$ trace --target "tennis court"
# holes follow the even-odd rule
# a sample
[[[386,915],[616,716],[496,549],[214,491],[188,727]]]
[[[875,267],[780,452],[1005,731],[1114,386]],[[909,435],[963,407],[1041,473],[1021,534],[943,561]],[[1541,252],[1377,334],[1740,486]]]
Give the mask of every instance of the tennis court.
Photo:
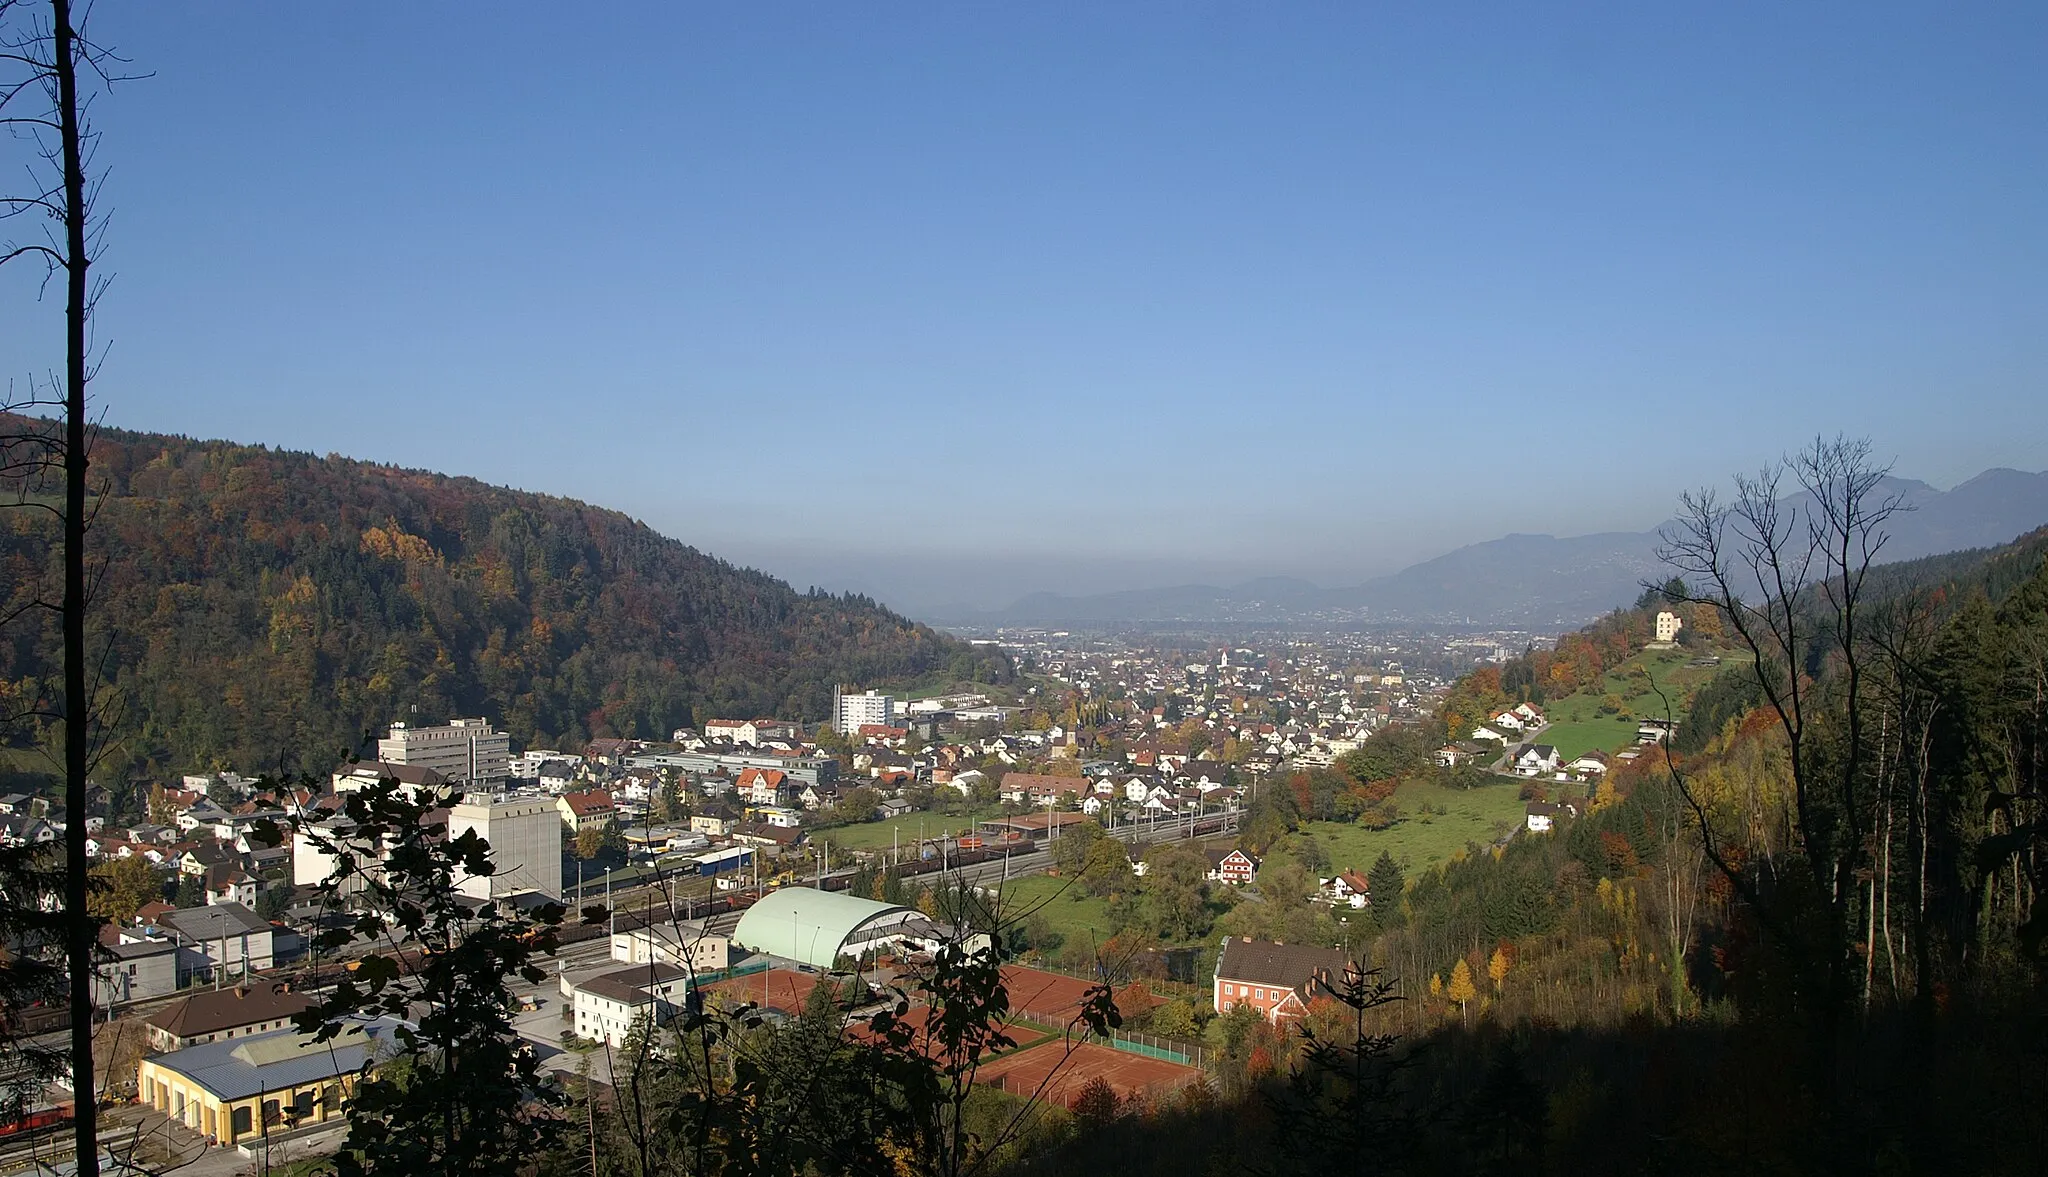
[[[1008,1054],[982,1066],[975,1081],[999,1088],[1007,1093],[1028,1097],[1035,1095],[1062,1106],[1071,1106],[1088,1084],[1100,1077],[1123,1099],[1139,1096],[1154,1103],[1204,1079],[1200,1069],[1090,1043],[1075,1045],[1070,1052],[1062,1040],[1053,1040],[1034,1047]]]

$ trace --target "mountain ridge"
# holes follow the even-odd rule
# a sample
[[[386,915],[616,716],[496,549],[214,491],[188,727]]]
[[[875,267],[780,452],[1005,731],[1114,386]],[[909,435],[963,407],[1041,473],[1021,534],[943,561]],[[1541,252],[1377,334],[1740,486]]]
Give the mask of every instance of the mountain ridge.
[[[1670,574],[1656,557],[1659,528],[1560,537],[1545,533],[1515,533],[1460,547],[1391,574],[1348,586],[1326,588],[1292,577],[1261,577],[1233,586],[1193,584],[1075,596],[1033,592],[1000,610],[934,620],[969,625],[1175,626],[1418,623],[1572,629],[1634,599],[1643,580]],[[1886,563],[2006,544],[2048,522],[2048,474],[1998,467],[1985,470],[1943,492],[1920,480],[1888,476],[1885,486],[1900,496],[1907,509],[1894,517],[1882,559]]]

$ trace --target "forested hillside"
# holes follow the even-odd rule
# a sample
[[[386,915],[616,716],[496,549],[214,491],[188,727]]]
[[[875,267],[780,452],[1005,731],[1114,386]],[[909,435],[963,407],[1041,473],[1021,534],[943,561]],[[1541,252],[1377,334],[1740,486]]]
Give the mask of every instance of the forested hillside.
[[[1785,601],[1722,604],[1717,634],[1739,649],[1754,634],[1754,661],[1731,657],[1692,702],[1670,756],[1651,753],[1574,792],[1553,833],[1522,833],[1401,879],[1373,871],[1372,905],[1349,924],[1398,1000],[1359,1012],[1359,991],[1340,989],[1291,1036],[1249,1019],[1216,1018],[1223,1113],[1200,1101],[1076,1136],[1021,1171],[1142,1174],[1276,1170],[1296,1172],[2039,1173],[2048,1112],[2035,1085],[2048,1017],[2048,641],[2048,534],[2002,547],[1888,566],[1844,591],[1840,572]],[[1544,698],[1599,674],[1644,639],[1640,611],[1622,611],[1569,637],[1553,652],[1467,676],[1450,699],[1479,713],[1503,697]],[[1672,591],[1706,630],[1712,576]],[[1334,928],[1301,920],[1288,934],[1335,943]],[[1803,559],[1804,526],[1786,526],[1790,558]]]
[[[106,430],[92,452],[98,507],[89,544],[103,570],[94,604],[95,650],[102,649],[127,761],[168,770],[217,763],[243,769],[323,769],[370,730],[396,718],[483,715],[498,721],[522,744],[545,745],[603,735],[658,737],[711,712],[819,719],[828,714],[832,685],[936,674],[988,682],[1013,673],[1006,660],[913,623],[864,598],[798,593],[779,580],[705,555],[615,511],[442,475],[266,448]],[[54,598],[49,519],[34,509],[0,513],[0,557],[9,617],[39,591]],[[55,617],[39,628],[34,612],[13,622],[0,649],[0,679],[15,698],[35,697],[34,668],[55,665]]]

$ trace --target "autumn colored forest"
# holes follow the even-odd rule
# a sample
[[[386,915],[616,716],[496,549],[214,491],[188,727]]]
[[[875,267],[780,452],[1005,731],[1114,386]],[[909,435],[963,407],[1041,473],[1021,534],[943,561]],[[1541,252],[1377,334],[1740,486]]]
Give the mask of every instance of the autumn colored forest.
[[[1014,673],[1003,655],[948,638],[859,597],[797,592],[778,580],[701,553],[614,511],[460,478],[260,447],[104,429],[94,442],[96,590],[92,644],[103,663],[124,757],[139,775],[227,765],[246,771],[324,772],[371,730],[395,719],[487,715],[526,746],[572,745],[601,734],[659,739],[696,718],[730,714],[819,719],[829,714],[831,685],[931,675],[996,682]],[[51,587],[53,546],[45,512],[13,510],[0,519],[0,566],[9,612]],[[15,624],[0,651],[0,689],[17,700],[49,689],[34,676],[56,662],[56,619],[43,626]]]
[[[2048,531],[2004,548],[1868,569],[1848,610],[1840,586],[1810,585],[1783,608],[1712,598],[1711,586],[1691,581],[1607,618],[1545,652],[1467,676],[1450,697],[1470,718],[1505,700],[1553,698],[1638,649],[1657,607],[1724,623],[1716,638],[1739,644],[1735,613],[1757,641],[1758,665],[1731,666],[1695,696],[1673,746],[1619,769],[1549,835],[1523,835],[1424,872],[1368,917],[1374,934],[1361,958],[1391,989],[1361,1013],[1333,994],[1291,1035],[1251,1018],[1226,1022],[1220,1088],[1185,1104],[1115,1118],[1115,1128],[1075,1130],[1023,1172],[1274,1172],[2037,1173],[2048,1148],[2047,914],[2038,902],[2048,871],[2048,807],[2042,791],[2048,693]]]

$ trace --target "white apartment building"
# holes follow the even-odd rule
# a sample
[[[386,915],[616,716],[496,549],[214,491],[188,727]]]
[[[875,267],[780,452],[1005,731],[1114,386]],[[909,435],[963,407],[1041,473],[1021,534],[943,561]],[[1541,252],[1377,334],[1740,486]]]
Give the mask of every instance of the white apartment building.
[[[1655,617],[1655,640],[1659,642],[1673,642],[1683,624],[1681,618],[1672,611],[1660,611]]]
[[[459,876],[456,887],[465,895],[478,900],[496,899],[526,892],[537,892],[555,900],[562,896],[561,860],[563,845],[563,826],[556,800],[549,796],[470,793],[448,811],[448,837],[453,840],[472,830],[489,843],[495,873],[489,876]]]
[[[510,741],[507,733],[495,732],[487,719],[455,719],[439,727],[412,727],[404,723],[393,723],[378,747],[378,759],[387,763],[431,768],[452,782],[482,783],[505,780],[510,773]]]
[[[685,968],[698,975],[726,970],[729,962],[729,941],[727,937],[706,931],[702,926],[691,922],[675,921],[669,923],[615,931],[611,937],[611,956],[613,960],[631,964],[661,963]]]
[[[560,983],[564,996],[570,999],[574,1012],[574,1033],[585,1040],[607,1043],[615,1048],[622,1047],[637,1021],[644,1017],[652,1025],[663,1025],[685,1000],[691,975],[688,971],[666,963],[652,962],[573,982],[565,976]]]
[[[834,730],[843,735],[855,735],[863,725],[893,726],[894,712],[894,698],[871,689],[861,694],[852,694],[836,689],[834,699]]]

